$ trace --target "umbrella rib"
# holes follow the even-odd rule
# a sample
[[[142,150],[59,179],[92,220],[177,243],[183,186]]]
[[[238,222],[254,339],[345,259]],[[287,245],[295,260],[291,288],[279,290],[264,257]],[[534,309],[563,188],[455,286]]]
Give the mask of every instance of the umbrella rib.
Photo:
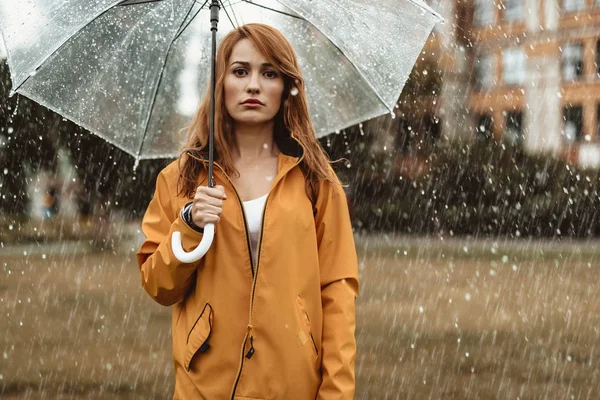
[[[222,0],[219,0],[224,11],[232,26],[232,27],[237,28],[238,25],[233,22],[225,6],[225,5]]]
[[[284,6],[288,7],[293,11],[297,13],[301,17],[298,17],[302,19],[309,23],[316,29],[339,50],[342,55],[347,59],[367,85],[370,87],[373,92],[379,99],[384,106],[392,113],[394,112],[393,108],[389,107],[379,92],[374,86],[370,80],[365,76],[357,66],[355,62],[345,53],[339,45],[321,30],[315,23],[311,21],[300,13],[290,5],[286,4],[279,0],[275,0]],[[255,4],[250,2],[249,2],[251,4]]]
[[[417,0],[411,0],[409,1],[421,8],[437,17],[440,21],[442,23],[444,23],[444,19],[438,12],[433,9],[427,4]]]
[[[231,4],[231,0],[227,0],[227,2],[229,6],[230,7],[234,18],[236,23],[235,27],[239,27],[239,21],[238,21],[234,11],[233,10],[233,5]]]
[[[180,27],[176,35],[172,41],[173,42],[178,39],[200,12],[208,2],[210,0],[205,0],[205,1],[201,7],[197,10],[193,17],[189,19],[189,20],[185,25],[185,26]]]
[[[248,0],[242,0],[242,1],[255,6],[284,15],[294,18],[306,20],[306,19],[298,15],[294,15],[278,10],[262,5],[252,2],[254,1]],[[283,4],[283,5],[287,7],[287,5]]]
[[[160,1],[164,1],[162,0],[125,0],[118,4],[116,5],[119,6],[128,6],[141,4],[146,3]]]
[[[157,93],[159,88],[162,81],[163,76],[166,64],[173,44],[176,39],[175,36],[171,41],[167,49],[161,68],[158,80],[156,85],[154,89],[154,93],[152,97],[152,102],[149,107],[143,134],[138,151],[136,155],[136,160],[140,160],[140,155],[143,149],[145,139],[147,135],[148,131],[149,122],[152,115],[152,111],[156,102]],[[195,0],[191,0],[191,5],[187,13],[182,20],[181,24],[178,30],[178,34],[181,34],[181,30],[186,20],[192,11],[196,2]],[[203,5],[198,11],[198,12],[202,9]],[[209,0],[206,0],[205,4]],[[192,18],[190,21],[194,19]],[[189,21],[187,26],[189,25]]]

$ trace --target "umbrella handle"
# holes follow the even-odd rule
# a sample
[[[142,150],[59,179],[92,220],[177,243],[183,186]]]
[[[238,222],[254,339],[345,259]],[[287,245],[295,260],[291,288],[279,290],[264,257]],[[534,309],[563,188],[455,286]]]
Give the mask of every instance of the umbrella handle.
[[[172,233],[172,239],[171,243],[173,252],[176,258],[183,263],[191,263],[196,261],[203,257],[209,249],[213,241],[214,235],[214,224],[207,224],[204,228],[203,238],[197,248],[190,252],[187,252],[182,248],[181,235],[178,231]]]

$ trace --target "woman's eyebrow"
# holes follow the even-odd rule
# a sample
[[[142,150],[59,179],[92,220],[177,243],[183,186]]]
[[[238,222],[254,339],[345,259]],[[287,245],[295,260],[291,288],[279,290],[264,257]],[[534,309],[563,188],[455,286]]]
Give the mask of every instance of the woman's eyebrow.
[[[250,63],[249,62],[241,61],[235,61],[230,65],[239,64],[240,64],[246,67],[249,67],[250,65]],[[260,66],[265,67],[272,67],[274,66],[270,63],[264,63]]]

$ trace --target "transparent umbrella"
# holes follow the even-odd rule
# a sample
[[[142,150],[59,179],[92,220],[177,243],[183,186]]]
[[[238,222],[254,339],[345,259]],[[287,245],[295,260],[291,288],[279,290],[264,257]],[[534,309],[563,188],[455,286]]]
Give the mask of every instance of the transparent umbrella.
[[[0,26],[7,50],[12,82],[11,95],[17,92],[47,107],[98,135],[138,159],[167,158],[176,156],[183,140],[178,133],[191,119],[209,82],[211,41],[209,1],[189,0],[60,0],[0,0]],[[419,0],[256,0],[252,1],[224,0],[222,6],[217,40],[238,25],[253,22],[265,23],[280,30],[290,41],[297,53],[305,78],[311,116],[317,135],[321,136],[392,111],[404,84],[428,36],[440,17]]]
[[[416,59],[435,24],[442,18],[419,0],[211,0],[100,0],[93,2],[84,0],[0,0],[0,24],[6,47],[13,86],[10,95],[18,92],[57,112],[134,156],[138,160],[148,158],[168,158],[176,155],[184,140],[180,129],[190,121],[210,80],[217,36],[213,36],[218,9],[222,8],[227,18],[222,18],[217,31],[220,37],[236,27],[251,22],[265,23],[279,29],[288,39],[296,51],[305,79],[311,117],[318,137],[386,113],[391,113]],[[212,241],[215,226],[209,225],[197,250],[190,253],[183,252],[177,231],[172,237],[173,250],[180,261],[191,262],[205,254]],[[212,150],[208,182],[212,186]]]

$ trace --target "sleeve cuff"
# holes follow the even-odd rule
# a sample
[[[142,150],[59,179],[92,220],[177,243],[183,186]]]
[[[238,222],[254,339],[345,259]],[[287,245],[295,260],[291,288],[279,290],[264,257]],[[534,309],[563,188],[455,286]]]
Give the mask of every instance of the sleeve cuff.
[[[204,232],[204,229],[199,227],[194,224],[191,215],[192,202],[188,202],[181,210],[181,217],[184,222],[192,229],[197,232],[202,233]]]

